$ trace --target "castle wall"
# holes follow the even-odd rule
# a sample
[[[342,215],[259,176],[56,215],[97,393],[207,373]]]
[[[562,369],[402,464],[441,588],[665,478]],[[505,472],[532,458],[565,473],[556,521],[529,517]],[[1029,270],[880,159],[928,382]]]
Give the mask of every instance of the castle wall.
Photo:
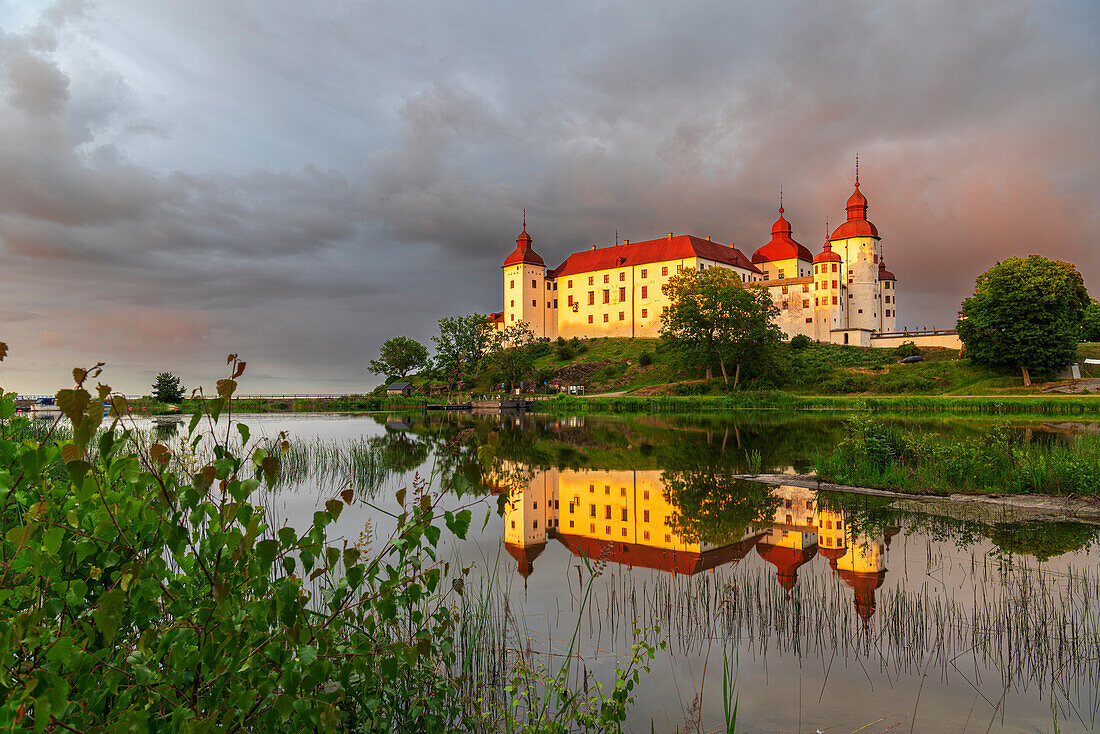
[[[843,280],[848,288],[845,309],[846,328],[851,329],[867,329],[878,332],[882,327],[881,321],[878,274],[880,254],[878,241],[872,237],[854,237],[846,239],[832,241],[832,248],[842,259]]]

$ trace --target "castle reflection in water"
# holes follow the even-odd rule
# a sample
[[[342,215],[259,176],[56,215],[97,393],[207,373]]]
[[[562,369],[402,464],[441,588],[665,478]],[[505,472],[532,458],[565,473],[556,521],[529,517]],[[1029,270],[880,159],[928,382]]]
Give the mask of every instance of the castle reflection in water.
[[[509,492],[504,521],[505,548],[518,564],[518,572],[526,579],[534,572],[534,562],[550,541],[557,541],[575,555],[611,563],[689,575],[740,562],[754,550],[761,559],[775,567],[779,585],[789,594],[798,582],[799,569],[820,555],[844,583],[853,589],[856,610],[866,623],[875,610],[875,591],[884,583],[888,545],[896,527],[874,537],[850,528],[843,511],[819,507],[816,490],[792,486],[776,486],[764,515],[733,532],[734,541],[721,544],[688,541],[677,534],[673,520],[678,511],[665,488],[666,474],[660,470],[623,470],[613,471],[554,469],[534,470],[510,464],[496,483],[497,490]]]

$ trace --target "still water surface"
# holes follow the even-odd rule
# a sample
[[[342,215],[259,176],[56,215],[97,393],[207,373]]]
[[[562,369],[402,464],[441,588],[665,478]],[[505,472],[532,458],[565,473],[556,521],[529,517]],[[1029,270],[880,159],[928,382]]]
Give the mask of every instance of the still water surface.
[[[835,418],[738,417],[630,418],[486,417],[390,414],[369,416],[247,416],[253,435],[285,432],[316,450],[290,468],[288,483],[268,503],[283,522],[307,525],[317,505],[350,483],[361,501],[342,515],[339,527],[348,539],[388,536],[394,491],[442,470],[462,474],[467,492],[446,500],[451,507],[474,505],[475,517],[468,540],[447,545],[447,558],[476,568],[469,584],[492,585],[508,646],[551,655],[562,653],[577,630],[582,669],[607,682],[631,649],[637,628],[653,642],[664,642],[640,688],[630,723],[634,731],[722,729],[723,663],[737,669],[738,732],[1079,732],[1097,728],[1100,663],[1100,578],[1097,574],[1096,528],[1085,524],[1023,522],[1002,513],[961,519],[921,505],[737,481],[731,476],[753,466],[764,472],[812,470],[814,456],[843,438],[843,421]],[[937,420],[911,424],[919,430],[970,435],[992,427],[977,420]],[[345,458],[366,444],[385,459],[368,471]],[[1018,425],[1037,440],[1057,440],[1066,426]],[[491,446],[480,455],[456,447]],[[589,582],[592,593],[585,608],[580,603]]]

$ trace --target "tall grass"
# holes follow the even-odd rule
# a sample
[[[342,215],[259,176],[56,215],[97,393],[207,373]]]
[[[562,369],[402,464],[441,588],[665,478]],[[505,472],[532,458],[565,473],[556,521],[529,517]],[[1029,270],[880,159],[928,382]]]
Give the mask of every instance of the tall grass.
[[[908,431],[862,413],[849,420],[847,435],[831,452],[817,459],[818,478],[837,483],[921,493],[1000,493],[1092,496],[1100,492],[1100,435],[1079,435],[1063,440],[1031,441],[1026,434],[998,428],[976,437],[951,438]]]
[[[339,486],[349,485],[355,489],[358,496],[374,497],[392,470],[387,466],[380,447],[368,439],[337,441],[314,438],[312,440],[290,439],[288,448],[281,456],[282,466],[278,486],[300,485],[309,482],[323,489]]]

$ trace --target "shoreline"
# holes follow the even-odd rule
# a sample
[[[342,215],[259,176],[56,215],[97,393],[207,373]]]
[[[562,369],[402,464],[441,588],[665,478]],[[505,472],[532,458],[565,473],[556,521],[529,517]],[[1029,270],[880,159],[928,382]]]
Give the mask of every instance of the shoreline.
[[[1100,498],[1086,498],[1038,494],[1016,495],[976,495],[972,494],[926,495],[821,482],[815,475],[781,474],[739,474],[734,478],[776,486],[785,485],[817,490],[882,497],[901,501],[909,506],[897,508],[912,511],[929,511],[933,514],[949,514],[936,511],[948,508],[957,511],[949,516],[959,519],[990,520],[989,515],[1000,513],[1000,521],[1040,520],[1047,521],[1072,521],[1100,525]]]

